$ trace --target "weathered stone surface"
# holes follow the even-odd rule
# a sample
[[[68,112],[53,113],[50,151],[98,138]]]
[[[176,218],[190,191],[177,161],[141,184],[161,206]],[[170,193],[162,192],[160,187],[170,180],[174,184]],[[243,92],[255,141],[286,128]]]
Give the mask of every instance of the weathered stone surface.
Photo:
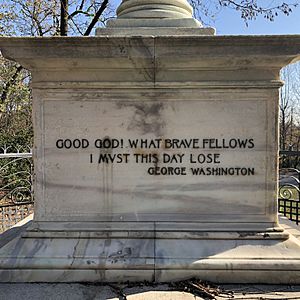
[[[111,27],[107,28],[96,28],[96,36],[123,36],[121,37],[128,36],[188,36],[214,35],[216,31],[214,28],[208,28],[176,27],[133,27],[135,28],[129,27]],[[131,21],[123,19],[122,22],[129,26]],[[185,19],[180,22],[186,23],[190,19]],[[144,19],[142,25],[144,25],[145,21]],[[170,19],[168,22],[172,24]]]
[[[276,203],[278,136],[278,89],[281,85],[279,71],[281,67],[300,58],[300,36],[249,37],[179,36],[150,37],[99,37],[90,38],[0,38],[0,46],[4,56],[14,59],[33,71],[33,92],[35,143],[34,154],[36,178],[35,182],[36,204],[34,221],[27,230],[0,248],[1,281],[130,281],[143,280],[167,281],[195,276],[219,282],[232,282],[299,283],[300,259],[299,242],[289,236],[278,224]]]
[[[83,220],[88,221],[182,221],[197,222],[215,222],[216,214],[219,222],[270,222],[269,227],[272,227],[272,212],[266,211],[266,203],[273,202],[274,178],[275,169],[266,167],[270,155],[276,158],[276,145],[270,145],[276,131],[272,123],[268,129],[267,116],[275,118],[276,103],[261,93],[259,100],[249,100],[249,94],[236,93],[236,99],[225,99],[227,92],[222,93],[212,101],[204,99],[198,94],[191,94],[177,100],[175,95],[168,99],[162,99],[163,91],[157,91],[151,96],[143,95],[144,91],[133,96],[125,92],[122,100],[111,93],[111,99],[100,101],[92,91],[87,92],[88,96],[82,104],[81,95],[69,94],[70,100],[64,100],[64,92],[52,94],[39,93],[39,99],[43,99],[40,108],[45,112],[39,124],[43,124],[43,128],[36,129],[40,134],[46,136],[37,147],[44,150],[44,158],[38,168],[44,169],[43,176],[48,183],[44,186],[37,177],[37,184],[43,187],[43,202],[36,214],[37,221]],[[239,139],[251,147],[251,138],[256,147],[243,149],[192,149],[176,148],[164,149],[155,145],[149,149],[140,145],[132,149],[129,144],[137,139],[165,139],[167,148],[171,145],[173,139],[199,139],[196,147],[202,147],[203,139],[213,138],[228,145],[230,141],[235,145]],[[106,137],[125,144],[108,153],[119,155],[114,163],[105,164],[106,152],[95,147],[95,144]],[[203,166],[208,174],[208,168],[229,168],[240,167],[241,171],[232,169],[234,176],[223,176],[191,175]],[[68,139],[84,139],[90,146],[86,148],[57,149],[56,144],[62,145]],[[157,176],[152,175],[156,166],[164,170],[171,167],[176,168],[173,172],[180,172],[184,175]],[[212,158],[208,154],[215,155],[220,163],[198,163]],[[142,163],[142,154],[149,154],[148,162]],[[154,165],[155,155],[158,156],[161,163]],[[83,209],[83,200],[88,198],[88,205]],[[266,132],[257,130],[257,127],[266,128]],[[235,173],[243,171],[246,175],[239,176]],[[254,168],[255,176],[247,174]],[[101,153],[104,160],[99,163]],[[160,96],[160,102],[154,99]],[[213,122],[213,116],[219,116]],[[171,158],[177,162],[170,163]],[[68,110],[68,117],[64,114]]]

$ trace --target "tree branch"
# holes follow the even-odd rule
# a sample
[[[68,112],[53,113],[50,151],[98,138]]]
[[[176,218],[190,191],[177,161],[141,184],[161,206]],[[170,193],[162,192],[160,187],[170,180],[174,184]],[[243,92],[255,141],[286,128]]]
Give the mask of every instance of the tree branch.
[[[23,67],[22,66],[18,66],[15,71],[15,72],[12,76],[10,80],[6,83],[1,94],[0,101],[1,104],[4,104],[8,96],[9,90],[14,83],[15,83],[18,76],[23,69]]]
[[[78,9],[79,10],[83,10],[83,5],[84,7],[85,0],[82,0],[82,1]]]
[[[271,21],[273,21],[276,16],[278,16],[278,12],[282,12],[284,14],[288,16],[292,11],[291,7],[295,8],[300,4],[297,2],[293,3],[289,3],[289,4],[284,2],[280,5],[271,7],[266,7],[260,6],[258,5],[256,0],[247,0],[243,1],[229,0],[219,0],[219,4],[224,7],[231,7],[236,9],[237,10],[241,11],[241,17],[246,20],[250,20],[256,18],[258,14],[264,15],[264,17]]]
[[[83,35],[83,33],[80,28],[73,19],[72,17],[71,19],[70,19],[73,24],[76,28],[78,32],[82,35]]]
[[[238,1],[232,0],[219,0],[220,4],[223,5],[227,6],[230,4],[240,9],[250,9],[253,11],[260,13],[262,13],[274,10],[281,10],[286,9],[287,11],[286,10],[287,13],[291,12],[291,8],[290,10],[289,6],[296,6],[299,4],[297,3],[289,4],[285,3],[281,4],[282,5],[266,8],[264,8],[257,5],[255,1],[251,0],[249,0],[243,4],[236,2]]]
[[[104,0],[101,5],[97,12],[96,13],[90,24],[86,30],[84,34],[84,36],[88,36],[91,32],[95,25],[98,21],[101,15],[107,7],[108,3],[108,0]]]
[[[83,14],[89,16],[91,15],[87,12],[82,10],[77,10],[68,15],[68,19],[71,19],[75,16],[79,14]]]

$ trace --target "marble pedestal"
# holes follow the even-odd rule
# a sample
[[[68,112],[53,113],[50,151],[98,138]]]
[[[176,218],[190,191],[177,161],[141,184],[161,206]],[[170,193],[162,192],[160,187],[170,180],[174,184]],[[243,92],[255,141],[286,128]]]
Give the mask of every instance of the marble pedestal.
[[[166,36],[101,36],[89,38],[0,38],[0,47],[4,56],[17,61],[32,71],[35,140],[34,151],[35,173],[35,214],[32,226],[0,249],[0,282],[144,281],[167,281],[195,277],[216,282],[300,283],[300,243],[280,227],[277,220],[278,108],[279,71],[284,66],[300,58],[300,36],[229,37],[215,36]]]

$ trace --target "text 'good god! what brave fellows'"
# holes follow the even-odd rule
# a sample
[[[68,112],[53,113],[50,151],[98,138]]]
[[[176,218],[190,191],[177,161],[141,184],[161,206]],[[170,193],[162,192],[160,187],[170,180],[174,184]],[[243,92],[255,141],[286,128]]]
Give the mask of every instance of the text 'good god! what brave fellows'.
[[[109,137],[101,139],[94,139],[93,144],[94,145],[90,145],[90,141],[85,138],[79,139],[81,138],[69,139],[70,138],[62,139],[58,139],[56,142],[56,146],[58,149],[83,148],[88,148],[89,146],[93,146],[99,149],[109,149],[124,148],[124,147],[128,148],[137,149],[137,148],[144,149],[160,149],[158,148],[167,149],[250,149],[254,148],[254,138],[248,138],[245,139],[241,138],[231,138],[227,139],[223,138],[222,139],[216,138],[205,138],[201,139],[197,138],[186,138],[184,139],[172,138],[161,139],[163,138],[151,139],[127,139],[127,145],[124,145],[124,139],[108,138]]]

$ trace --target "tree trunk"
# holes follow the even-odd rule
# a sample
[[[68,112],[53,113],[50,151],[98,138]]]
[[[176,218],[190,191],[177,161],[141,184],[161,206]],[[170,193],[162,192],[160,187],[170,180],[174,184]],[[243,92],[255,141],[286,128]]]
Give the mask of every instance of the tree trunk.
[[[61,9],[60,26],[60,35],[63,36],[67,36],[68,32],[68,5],[69,0],[61,0]]]
[[[286,139],[286,119],[285,112],[286,111],[282,110],[281,132],[281,150],[285,150],[286,148],[285,149]]]

